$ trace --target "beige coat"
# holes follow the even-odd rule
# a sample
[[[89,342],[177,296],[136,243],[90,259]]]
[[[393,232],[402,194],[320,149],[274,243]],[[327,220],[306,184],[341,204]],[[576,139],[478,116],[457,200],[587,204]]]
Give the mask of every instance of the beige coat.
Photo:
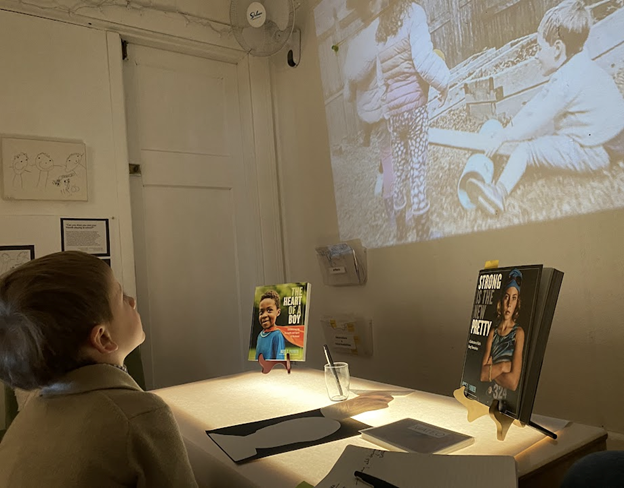
[[[179,430],[170,409],[158,396],[143,391],[128,374],[113,366],[99,364],[80,368],[71,372],[58,382],[41,390],[40,394],[30,399],[12,423],[0,445],[0,488],[114,488],[119,487],[184,488],[197,486]]]

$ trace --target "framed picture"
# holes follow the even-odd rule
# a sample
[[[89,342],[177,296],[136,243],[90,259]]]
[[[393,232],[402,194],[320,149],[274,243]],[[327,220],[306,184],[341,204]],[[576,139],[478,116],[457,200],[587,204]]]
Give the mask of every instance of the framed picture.
[[[0,245],[0,276],[9,271],[35,258],[35,245],[10,245],[4,246]]]
[[[68,251],[73,250],[82,251],[97,256],[110,257],[109,219],[95,219],[61,218],[61,247],[62,251]]]
[[[7,200],[41,200],[88,201],[86,148],[83,142],[48,139],[40,139],[16,137],[2,137],[1,142],[3,198]]]

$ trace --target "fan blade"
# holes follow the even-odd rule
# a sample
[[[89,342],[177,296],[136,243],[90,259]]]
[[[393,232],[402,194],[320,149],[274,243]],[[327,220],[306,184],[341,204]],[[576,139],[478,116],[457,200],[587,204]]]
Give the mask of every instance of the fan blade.
[[[267,20],[272,20],[277,26],[280,31],[291,31],[294,23],[294,5],[292,0],[264,0],[263,3],[267,12]]]
[[[257,0],[231,0],[230,7],[230,21],[232,25],[243,28],[249,25],[247,19],[247,10],[250,5]]]
[[[242,30],[242,37],[244,41],[249,47],[251,51],[264,51],[266,48],[267,42],[269,39],[266,32],[266,22],[265,27],[258,29],[252,27],[248,27]]]

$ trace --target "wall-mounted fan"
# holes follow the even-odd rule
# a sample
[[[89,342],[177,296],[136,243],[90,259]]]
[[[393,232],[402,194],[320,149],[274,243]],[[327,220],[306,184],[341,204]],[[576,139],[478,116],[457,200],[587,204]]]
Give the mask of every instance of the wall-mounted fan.
[[[230,20],[235,38],[245,51],[255,56],[270,56],[281,50],[289,40],[293,32],[295,16],[295,9],[293,0],[232,0],[230,6]],[[291,63],[292,53],[289,52],[289,64],[296,65]]]

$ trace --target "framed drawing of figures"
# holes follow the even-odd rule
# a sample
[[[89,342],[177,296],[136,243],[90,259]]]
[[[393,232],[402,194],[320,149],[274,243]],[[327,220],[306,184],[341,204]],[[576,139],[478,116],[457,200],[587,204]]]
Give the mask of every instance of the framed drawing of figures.
[[[2,152],[3,199],[8,200],[41,200],[88,201],[86,148],[84,143],[77,141],[72,141],[15,137],[1,137]]]
[[[0,245],[0,276],[9,271],[35,258],[35,245]]]

